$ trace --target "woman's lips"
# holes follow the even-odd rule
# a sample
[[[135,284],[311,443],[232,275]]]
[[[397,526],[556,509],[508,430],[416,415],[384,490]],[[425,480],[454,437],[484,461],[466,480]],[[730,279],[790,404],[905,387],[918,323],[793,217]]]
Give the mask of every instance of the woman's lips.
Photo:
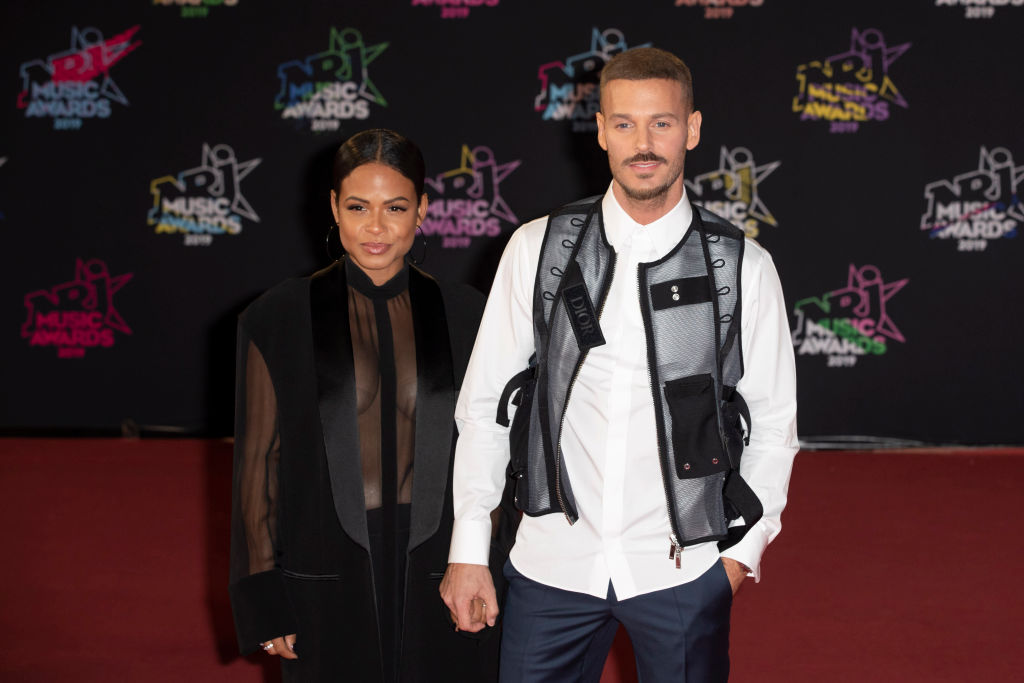
[[[381,255],[388,251],[392,245],[388,243],[370,243],[361,243],[362,248],[367,252],[373,255]]]

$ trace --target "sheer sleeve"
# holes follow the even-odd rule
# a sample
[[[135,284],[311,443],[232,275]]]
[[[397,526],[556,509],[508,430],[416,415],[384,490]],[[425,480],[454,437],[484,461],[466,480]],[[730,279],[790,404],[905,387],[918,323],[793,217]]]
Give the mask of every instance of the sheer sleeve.
[[[275,551],[278,546],[277,529],[278,471],[280,455],[280,440],[276,397],[266,362],[257,347],[239,326],[236,366],[236,412],[233,474],[230,591],[239,645],[243,654],[255,650],[262,641],[296,632],[295,621],[285,591],[283,577],[275,567]]]

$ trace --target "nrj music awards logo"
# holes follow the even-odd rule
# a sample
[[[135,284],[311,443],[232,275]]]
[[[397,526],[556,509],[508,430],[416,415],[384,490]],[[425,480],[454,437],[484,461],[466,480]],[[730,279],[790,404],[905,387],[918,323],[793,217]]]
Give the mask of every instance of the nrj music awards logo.
[[[724,145],[721,149],[718,168],[684,181],[693,200],[705,208],[725,218],[742,229],[748,237],[755,238],[759,235],[761,226],[777,227],[778,223],[760,195],[759,190],[761,183],[780,166],[780,160],[757,165],[750,150],[743,147],[737,147],[730,150]]]
[[[795,303],[792,336],[798,355],[827,356],[829,367],[853,367],[859,357],[884,355],[893,343],[905,343],[905,338],[888,313],[888,303],[910,280],[906,278],[886,283],[876,265],[866,265],[861,267],[851,264],[848,271],[848,280],[845,287],[827,292],[820,296],[803,299]]]
[[[487,7],[493,7],[498,5],[501,0],[411,0],[411,6],[436,6],[440,8],[440,15],[442,19],[468,18],[472,8]]]
[[[243,219],[259,223],[259,217],[241,192],[241,181],[262,162],[258,158],[239,163],[233,148],[223,144],[213,146],[203,143],[201,165],[151,181],[150,188],[153,198],[153,206],[149,213],[148,223],[155,227],[155,234],[183,234],[185,246],[209,246],[215,235],[239,235],[243,230]]]
[[[935,6],[940,7],[944,6],[948,7],[952,7],[956,6],[964,8],[964,14],[965,18],[974,19],[986,19],[995,17],[996,8],[1010,6],[1018,7],[1024,4],[1024,0],[935,0]]]
[[[764,0],[675,0],[675,6],[682,6],[691,7],[700,6],[704,8],[704,18],[709,19],[727,19],[732,18],[736,7],[757,7],[763,5]]]
[[[912,46],[910,42],[889,47],[881,31],[874,29],[860,30],[853,28],[849,50],[824,59],[798,65],[796,72],[798,90],[793,99],[792,108],[804,121],[829,121],[832,133],[855,133],[863,122],[888,120],[893,107],[908,108],[908,104],[890,75],[890,66]]]
[[[339,30],[331,27],[328,49],[299,60],[290,61],[279,65],[278,71],[281,87],[274,104],[275,109],[279,110],[283,119],[293,119],[300,122],[308,120],[311,131],[339,131],[341,121],[368,119],[372,105],[387,107],[386,100],[370,77],[369,66],[389,46],[388,41],[367,46],[360,31],[350,28]]]
[[[470,246],[474,238],[495,237],[501,233],[502,220],[514,227],[519,221],[500,194],[500,182],[520,165],[520,159],[498,164],[492,150],[485,146],[470,147],[462,145],[460,166],[426,180],[429,198],[427,215],[421,226],[424,235],[441,235],[443,248],[464,248]]]
[[[926,184],[924,192],[927,208],[921,219],[920,230],[928,232],[930,239],[957,240],[959,251],[984,251],[991,240],[1016,238],[1018,226],[1024,221],[1024,211],[1017,191],[1024,177],[1024,166],[1015,166],[1013,155],[1007,148],[999,147],[991,150],[981,147],[977,168],[955,176],[950,180],[939,180]]]
[[[26,118],[53,118],[54,129],[80,129],[85,119],[106,118],[111,116],[113,102],[125,106],[130,103],[110,75],[111,68],[142,44],[131,40],[141,27],[137,25],[107,40],[98,28],[71,29],[71,49],[20,64],[22,89],[17,98],[17,107],[24,110]]]
[[[591,35],[590,50],[568,57],[563,61],[553,61],[541,65],[538,70],[538,78],[540,82],[540,91],[534,102],[534,110],[540,113],[543,120],[565,121],[571,119],[573,132],[593,132],[597,130],[595,115],[600,110],[599,89],[599,77],[601,69],[613,56],[628,49],[624,34],[618,29],[610,28],[603,31],[593,28]],[[648,47],[649,42],[631,47]]]
[[[55,347],[59,358],[82,358],[88,349],[113,347],[119,334],[130,335],[132,331],[113,305],[113,296],[134,277],[129,273],[111,277],[107,264],[99,259],[77,259],[74,279],[54,286],[48,289],[31,292],[24,297],[27,316],[21,330],[21,336],[28,340],[30,347]]]
[[[184,18],[206,18],[209,14],[211,7],[225,6],[230,7],[237,6],[239,0],[152,0],[152,4],[163,6],[177,6],[181,8],[180,16]]]

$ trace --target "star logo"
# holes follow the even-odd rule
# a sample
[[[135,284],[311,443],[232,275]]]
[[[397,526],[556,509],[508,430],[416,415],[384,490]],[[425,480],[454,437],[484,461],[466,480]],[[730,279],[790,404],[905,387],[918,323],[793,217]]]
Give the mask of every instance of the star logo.
[[[155,224],[163,212],[162,199],[186,196],[201,196],[226,200],[231,212],[255,222],[259,222],[259,217],[241,191],[241,182],[263,161],[258,158],[239,163],[232,147],[222,144],[213,146],[203,143],[201,165],[181,172],[176,176],[165,176],[152,181],[150,187],[154,203],[149,215],[149,224]]]
[[[883,279],[878,268],[870,265],[858,268],[851,263],[848,273],[848,281],[846,286],[826,294],[827,313],[835,317],[847,317],[873,321],[873,327],[876,333],[902,343],[905,342],[905,338],[888,314],[886,308],[887,302],[909,282],[909,278],[887,283]]]
[[[84,83],[102,77],[99,92],[101,96],[124,105],[130,104],[110,75],[110,69],[141,45],[141,41],[131,41],[141,27],[137,25],[105,41],[102,32],[97,28],[72,29],[70,50],[52,55],[45,60],[36,60],[22,64],[20,70],[23,82],[23,90],[18,97],[18,108],[26,108],[27,98],[33,83],[43,83],[50,81],[57,83],[71,82]]]
[[[278,66],[278,75],[281,81],[281,89],[275,100],[275,107],[279,109],[315,97],[330,81],[359,83],[358,97],[382,106],[387,106],[387,101],[370,77],[368,68],[389,46],[388,42],[367,46],[360,31],[353,28],[338,30],[331,26],[328,50],[308,56],[305,60],[294,60]]]
[[[928,203],[926,212],[922,215],[920,229],[930,231],[935,236],[953,223],[968,220],[992,209],[1005,214],[1006,218],[1024,223],[1024,208],[1018,195],[1018,188],[1024,179],[1024,166],[1016,166],[1011,151],[1003,146],[990,150],[981,146],[977,169],[956,176],[951,180],[939,180],[925,185],[925,198]],[[965,209],[952,215],[938,216],[938,205],[946,205],[957,201]],[[966,209],[964,203],[970,203],[974,208]]]
[[[908,106],[906,101],[888,75],[889,67],[913,45],[909,42],[891,47],[887,45],[883,34],[878,29],[868,29],[863,31],[853,28],[851,36],[850,49],[846,52],[831,56],[825,61],[830,70],[837,69],[836,77],[848,78],[851,74],[869,91],[904,108]],[[832,77],[831,72],[827,76]]]
[[[876,266],[870,265],[860,267],[850,264],[846,286],[826,293],[821,296],[811,297],[797,301],[794,305],[795,324],[792,332],[793,344],[805,350],[804,343],[813,345],[813,339],[824,334],[834,339],[838,331],[847,339],[856,338],[882,343],[887,339],[905,344],[905,337],[887,312],[890,300],[909,283],[909,277],[887,283]],[[826,353],[837,353],[833,350]]]
[[[125,286],[134,276],[130,273],[111,277],[107,264],[100,259],[83,260],[77,258],[74,279],[45,290],[31,292],[23,299],[27,310],[27,318],[20,331],[23,337],[29,338],[42,329],[67,327],[67,323],[59,320],[61,314],[80,313],[100,323],[89,322],[84,324],[96,327],[106,327],[129,335],[133,332],[113,304],[113,296]]]
[[[889,120],[892,106],[908,108],[908,103],[889,75],[891,66],[913,45],[909,42],[893,46],[888,45],[881,31],[874,29],[861,30],[852,28],[849,50],[823,59],[798,65],[796,70],[797,92],[792,101],[792,112],[799,113],[802,120],[826,120],[831,122],[830,132],[855,132],[863,122]]]
[[[519,222],[516,216],[500,194],[499,185],[506,177],[520,165],[521,161],[517,160],[501,164],[496,163],[494,152],[487,146],[479,146],[472,148],[464,144],[461,149],[460,166],[425,180],[428,186],[447,199],[457,198],[461,195],[469,199],[476,200],[490,198],[489,213],[514,224]]]
[[[723,146],[720,151],[719,167],[715,170],[699,175],[690,180],[685,180],[687,187],[694,194],[694,199],[705,202],[713,200],[739,202],[747,207],[746,212],[748,217],[774,227],[779,224],[760,196],[758,190],[761,183],[781,165],[779,160],[757,166],[750,150],[744,147],[737,147],[730,151],[727,147]]]
[[[553,91],[564,87],[565,82],[578,83],[597,83],[601,69],[614,55],[629,49],[622,31],[612,28],[602,31],[592,28],[590,50],[569,57],[564,61],[553,61],[539,66],[538,75],[541,85],[540,92],[535,99],[535,111],[543,111],[548,107],[549,101],[558,99]],[[649,47],[650,42],[632,47]]]

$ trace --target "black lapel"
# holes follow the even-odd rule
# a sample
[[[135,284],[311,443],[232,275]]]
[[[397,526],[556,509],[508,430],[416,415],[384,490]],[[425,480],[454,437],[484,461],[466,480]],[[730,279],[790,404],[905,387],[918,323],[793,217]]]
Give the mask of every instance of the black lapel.
[[[440,523],[448,481],[452,442],[455,393],[451,347],[442,295],[439,284],[431,277],[410,266],[409,287],[416,345],[417,385],[415,428],[415,455],[409,549],[413,549],[435,533]]]
[[[349,327],[348,292],[343,263],[339,262],[312,275],[310,287],[311,320],[320,417],[335,511],[345,533],[369,551],[357,425],[357,411],[351,335]]]

